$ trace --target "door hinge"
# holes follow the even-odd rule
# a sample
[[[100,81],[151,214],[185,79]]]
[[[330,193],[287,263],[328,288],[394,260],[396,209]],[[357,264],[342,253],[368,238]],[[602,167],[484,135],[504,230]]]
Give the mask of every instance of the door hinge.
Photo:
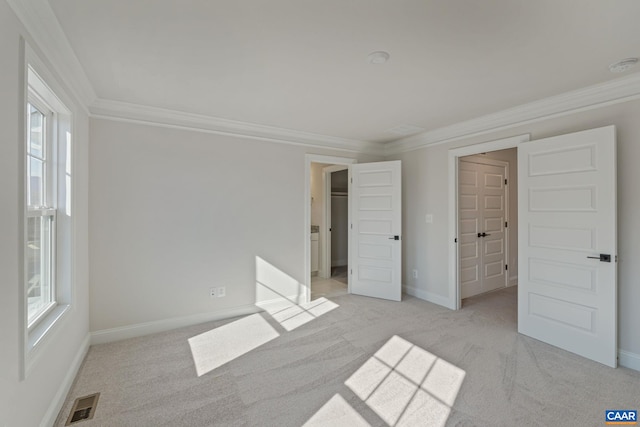
[[[505,228],[509,227],[508,226],[508,222],[506,220],[505,222]]]
[[[350,272],[351,276],[353,274],[353,270],[351,268]]]
[[[353,229],[353,225],[351,222],[350,227],[352,229]]]
[[[505,186],[506,185],[508,184],[508,180],[506,178],[504,181]]]
[[[353,183],[353,178],[352,179],[351,177],[350,182]]]
[[[505,264],[505,270],[508,270],[508,265]]]
[[[454,243],[457,243],[457,240],[459,239],[455,238],[454,241]]]

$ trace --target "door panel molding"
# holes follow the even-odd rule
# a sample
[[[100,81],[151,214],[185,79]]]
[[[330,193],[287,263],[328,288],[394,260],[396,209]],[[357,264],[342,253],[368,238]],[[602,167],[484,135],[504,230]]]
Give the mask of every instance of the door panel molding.
[[[617,253],[616,206],[616,131],[614,125],[595,129],[548,138],[523,144],[519,147],[518,166],[519,193],[529,197],[519,197],[519,254],[518,331],[539,340],[612,367],[617,367],[617,275],[615,259]],[[557,195],[547,196],[554,189],[562,193],[562,197]],[[536,198],[535,194],[546,194],[547,198]]]

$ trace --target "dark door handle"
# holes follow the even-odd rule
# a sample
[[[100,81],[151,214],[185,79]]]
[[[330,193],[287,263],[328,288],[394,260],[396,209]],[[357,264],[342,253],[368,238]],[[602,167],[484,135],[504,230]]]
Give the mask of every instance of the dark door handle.
[[[477,236],[478,238],[482,237],[486,237],[491,235],[486,233],[487,232],[481,232],[483,233],[478,233]]]
[[[609,254],[601,254],[598,256],[589,256],[586,258],[592,259],[596,259],[602,262],[611,262],[611,255]]]
[[[396,235],[392,237],[387,238],[390,240],[400,240],[400,236],[398,235]]]

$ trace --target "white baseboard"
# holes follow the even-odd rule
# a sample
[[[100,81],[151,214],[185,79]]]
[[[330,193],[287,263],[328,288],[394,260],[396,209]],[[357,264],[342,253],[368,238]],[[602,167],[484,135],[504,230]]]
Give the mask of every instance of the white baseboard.
[[[618,354],[618,361],[619,365],[633,370],[640,371],[640,354],[637,354],[623,350],[619,349]]]
[[[509,277],[508,286],[517,286],[518,282],[518,275]]]
[[[91,336],[88,332],[80,346],[58,390],[44,416],[40,424],[40,427],[48,427],[53,426],[72,386],[75,379],[89,348]]]
[[[255,305],[247,305],[233,308],[224,309],[213,312],[201,313],[193,315],[136,324],[122,327],[100,330],[91,333],[91,344],[94,345],[127,339],[170,330],[182,327],[213,321],[257,313],[263,310]]]
[[[403,288],[407,294],[426,301],[454,310],[456,309],[456,307],[452,307],[452,303],[449,298],[427,291],[415,288],[415,287],[407,285],[403,285]]]

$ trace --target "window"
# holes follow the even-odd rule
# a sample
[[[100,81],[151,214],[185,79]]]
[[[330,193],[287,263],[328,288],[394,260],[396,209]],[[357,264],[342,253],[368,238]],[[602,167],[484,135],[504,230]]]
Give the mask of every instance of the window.
[[[71,113],[29,63],[27,77],[27,99],[25,111],[26,134],[25,139],[25,211],[24,272],[25,318],[28,349],[33,349],[71,304],[72,208],[71,190],[72,178],[72,158]]]
[[[32,100],[27,105],[27,233],[26,252],[27,274],[26,278],[27,306],[27,323],[30,328],[56,305],[55,280],[55,249],[56,211],[53,201],[53,185],[55,181],[52,174],[54,168],[52,148],[54,141],[49,141],[51,133],[50,127],[54,117],[50,110],[35,105]]]

